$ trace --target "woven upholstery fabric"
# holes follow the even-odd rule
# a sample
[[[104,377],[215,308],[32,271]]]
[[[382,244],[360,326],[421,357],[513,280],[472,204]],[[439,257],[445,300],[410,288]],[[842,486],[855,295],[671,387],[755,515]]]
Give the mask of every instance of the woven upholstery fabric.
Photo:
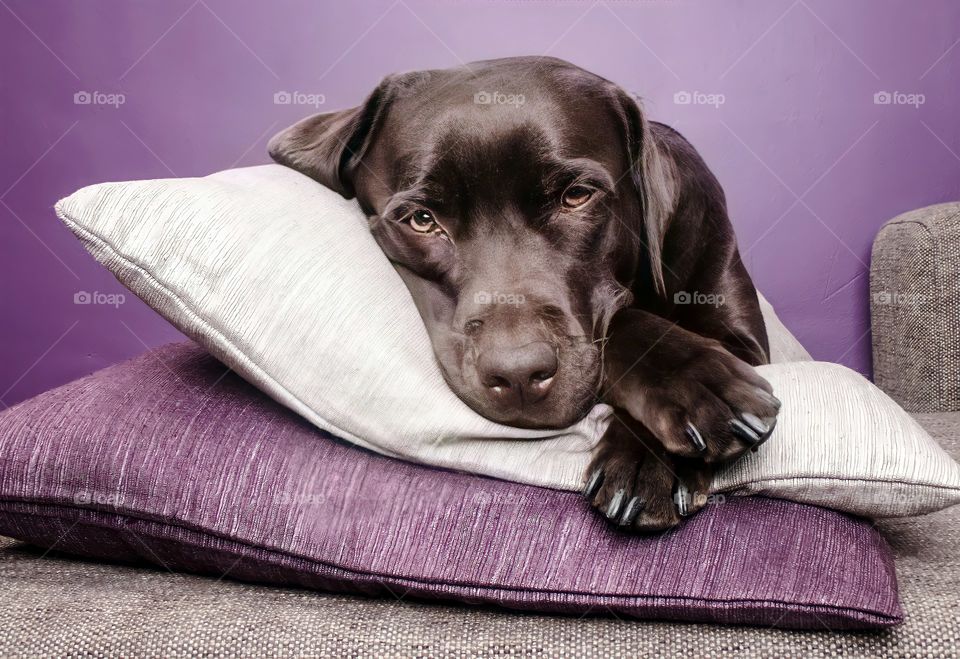
[[[108,183],[85,188],[56,204],[58,216],[120,281],[180,329],[259,388],[321,428],[365,448],[418,462],[550,487],[579,490],[587,457],[609,421],[610,408],[599,404],[581,421],[565,431],[524,430],[493,423],[468,408],[447,386],[434,359],[430,341],[410,294],[368,231],[367,222],[355,201],[348,201],[288,167],[271,165],[225,171],[203,178]],[[763,300],[774,359],[810,359]]]
[[[869,628],[895,625],[901,617],[889,548],[871,524],[824,509],[764,498],[740,498],[714,504],[670,533],[640,538],[611,530],[577,495],[425,467],[387,458],[333,440],[255,390],[197,347],[182,344],[114,367],[21,404],[0,415],[0,534],[90,557],[145,561],[173,569],[255,581],[374,595],[442,599],[578,615],[597,610],[623,616],[799,627]]]
[[[956,657],[960,646],[960,561],[960,506],[926,516],[882,521],[877,525],[893,547],[905,617],[904,624],[883,631],[836,633],[827,624],[810,631],[662,622],[643,622],[616,618],[601,609],[583,618],[529,614],[421,603],[402,595],[376,599],[243,584],[227,578],[216,580],[153,568],[98,564],[0,539],[0,656],[17,657],[100,655],[123,656],[368,656],[391,657],[559,656],[604,659],[614,656],[763,657],[831,658],[841,656]],[[960,458],[960,413],[918,415],[918,420],[956,458]]]
[[[905,213],[888,222],[880,231],[873,245],[870,280],[874,378],[877,384],[909,411],[927,412],[960,410],[960,266],[960,203],[947,203]]]

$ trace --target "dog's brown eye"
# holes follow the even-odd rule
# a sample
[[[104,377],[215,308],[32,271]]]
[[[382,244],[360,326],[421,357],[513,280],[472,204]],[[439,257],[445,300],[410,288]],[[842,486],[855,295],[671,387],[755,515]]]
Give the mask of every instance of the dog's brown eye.
[[[565,207],[570,208],[577,208],[587,203],[593,195],[593,190],[584,186],[574,185],[567,189],[562,196],[562,202]]]
[[[419,233],[430,233],[441,229],[430,212],[426,210],[421,209],[413,212],[409,217],[409,224],[411,229]]]

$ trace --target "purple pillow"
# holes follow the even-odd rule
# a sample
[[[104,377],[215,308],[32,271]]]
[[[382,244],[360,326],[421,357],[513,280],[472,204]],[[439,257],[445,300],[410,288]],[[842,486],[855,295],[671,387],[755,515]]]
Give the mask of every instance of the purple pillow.
[[[734,498],[712,506],[671,532],[655,537],[626,536],[610,529],[577,495],[410,464],[376,455],[332,438],[258,392],[191,343],[168,346],[41,395],[0,414],[0,534],[84,556],[123,561],[145,561],[177,571],[197,572],[251,581],[372,595],[450,600],[548,612],[750,624],[797,628],[869,628],[896,625],[902,619],[890,549],[871,524],[832,511],[770,498]]]

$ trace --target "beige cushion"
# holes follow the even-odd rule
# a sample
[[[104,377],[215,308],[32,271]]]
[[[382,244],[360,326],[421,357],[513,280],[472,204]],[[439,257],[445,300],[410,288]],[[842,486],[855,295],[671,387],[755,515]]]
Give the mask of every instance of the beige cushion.
[[[562,489],[579,489],[590,453],[609,420],[610,408],[599,404],[579,423],[562,431],[521,430],[493,423],[472,411],[448,389],[435,362],[427,334],[406,288],[370,235],[360,208],[298,173],[278,165],[224,171],[204,178],[112,183],[88,187],[57,203],[57,214],[103,265],[173,324],[266,393],[320,427],[363,447],[408,460]],[[959,500],[960,470],[904,412],[861,377],[839,366],[797,362],[761,367],[786,407],[775,434],[762,450],[718,477],[715,489],[759,492],[877,516],[892,516],[932,510]],[[783,338],[786,331],[768,308],[775,357],[805,358],[802,347]]]

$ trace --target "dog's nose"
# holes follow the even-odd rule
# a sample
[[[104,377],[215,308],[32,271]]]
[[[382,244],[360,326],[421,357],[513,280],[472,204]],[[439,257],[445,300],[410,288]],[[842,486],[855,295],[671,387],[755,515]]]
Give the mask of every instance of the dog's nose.
[[[558,366],[556,349],[547,342],[534,342],[523,346],[514,348],[491,348],[482,353],[477,361],[478,374],[489,396],[501,404],[508,404],[518,408],[527,403],[534,403],[544,398],[551,388]]]

